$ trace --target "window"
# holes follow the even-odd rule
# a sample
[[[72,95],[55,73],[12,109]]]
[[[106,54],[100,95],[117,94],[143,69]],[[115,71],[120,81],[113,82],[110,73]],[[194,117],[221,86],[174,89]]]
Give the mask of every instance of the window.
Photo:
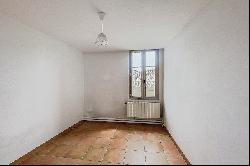
[[[130,95],[129,95],[131,99],[151,99],[158,100],[159,98],[159,50],[144,50],[142,51],[130,51],[129,60],[130,68],[129,72],[130,76],[129,78],[130,84]]]

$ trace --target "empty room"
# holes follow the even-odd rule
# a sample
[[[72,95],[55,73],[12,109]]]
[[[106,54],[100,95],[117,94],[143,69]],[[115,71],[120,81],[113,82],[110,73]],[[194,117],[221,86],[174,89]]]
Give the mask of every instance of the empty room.
[[[249,0],[0,0],[0,165],[249,165]]]

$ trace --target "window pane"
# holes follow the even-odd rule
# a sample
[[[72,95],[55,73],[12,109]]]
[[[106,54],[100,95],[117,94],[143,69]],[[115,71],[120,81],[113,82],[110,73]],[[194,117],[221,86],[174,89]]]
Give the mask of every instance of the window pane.
[[[133,51],[132,54],[132,96],[135,97],[142,97],[142,93],[141,88],[142,90],[142,52],[140,51]]]
[[[151,67],[157,66],[156,65],[156,52],[154,51],[147,51],[146,54],[146,66]]]
[[[142,74],[142,68],[140,67],[133,67],[132,70],[132,96],[135,97],[142,97],[141,91],[142,79],[141,80]]]
[[[155,78],[156,74],[155,71],[156,67],[146,67],[146,97],[155,97],[156,95],[155,91],[156,87],[155,88],[156,82],[156,76]]]
[[[142,65],[142,53],[139,51],[135,51],[133,52],[132,53],[132,67],[141,67]]]
[[[154,51],[147,51],[146,54],[146,97],[155,97],[156,95],[156,72],[155,74],[156,68],[156,52]]]

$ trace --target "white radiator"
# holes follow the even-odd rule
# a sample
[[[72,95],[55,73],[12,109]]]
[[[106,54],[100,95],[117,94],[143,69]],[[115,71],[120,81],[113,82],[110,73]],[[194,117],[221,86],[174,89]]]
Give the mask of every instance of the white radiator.
[[[130,118],[134,118],[151,119],[155,119],[160,118],[160,103],[152,102],[135,101],[133,102],[127,102],[127,117]]]

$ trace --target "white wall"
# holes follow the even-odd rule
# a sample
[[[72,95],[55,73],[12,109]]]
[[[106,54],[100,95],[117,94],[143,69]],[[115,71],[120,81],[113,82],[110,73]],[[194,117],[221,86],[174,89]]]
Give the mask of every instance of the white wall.
[[[84,84],[85,94],[84,101],[85,105],[84,114],[85,117],[96,117],[119,118],[124,118],[126,115],[126,107],[125,103],[128,99],[129,85],[129,78],[128,71],[129,73],[128,64],[128,50],[123,52],[99,53],[84,53],[84,77],[85,75]]]
[[[122,52],[98,53],[85,53],[84,65],[85,89],[85,96],[84,105],[85,103],[84,116],[87,117],[94,117],[117,118],[127,118],[126,107],[125,103],[129,98],[129,51],[124,51]],[[163,49],[161,49],[160,54],[160,101],[164,102],[163,101],[163,95],[162,91],[163,87]]]
[[[2,15],[0,15],[0,164],[8,164],[38,146],[67,128],[81,120],[83,116],[83,56],[80,52],[50,37]]]
[[[246,0],[215,0],[210,3],[170,44],[165,50],[165,92],[166,124],[174,138],[192,164],[249,164],[249,21],[249,2]]]

